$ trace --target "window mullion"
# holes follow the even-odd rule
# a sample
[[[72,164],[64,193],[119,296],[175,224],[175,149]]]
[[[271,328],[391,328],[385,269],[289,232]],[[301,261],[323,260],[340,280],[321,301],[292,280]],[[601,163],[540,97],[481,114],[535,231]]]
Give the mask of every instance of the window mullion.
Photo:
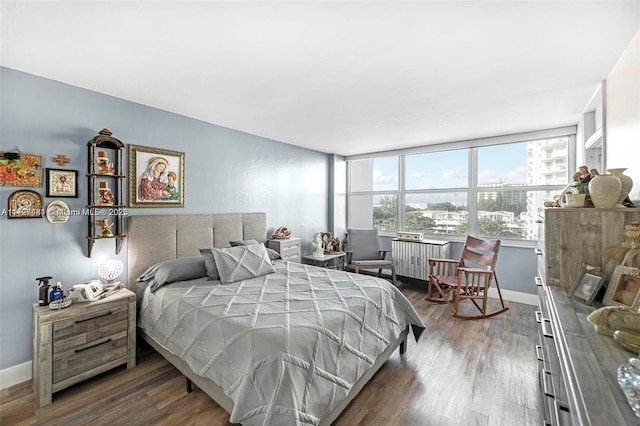
[[[468,200],[467,211],[468,235],[477,235],[477,221],[478,213],[477,215],[478,173],[478,148],[474,147],[469,148],[468,169],[468,178],[469,182],[468,187]]]

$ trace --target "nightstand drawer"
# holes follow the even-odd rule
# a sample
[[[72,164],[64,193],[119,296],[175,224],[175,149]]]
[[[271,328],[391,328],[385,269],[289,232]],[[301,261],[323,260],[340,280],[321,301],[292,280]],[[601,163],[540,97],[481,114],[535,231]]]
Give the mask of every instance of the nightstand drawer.
[[[53,324],[53,354],[61,352],[84,347],[107,337],[122,333],[126,334],[128,326],[128,305],[121,305],[108,309],[100,310],[71,319],[67,321],[57,322]]]
[[[127,330],[115,335],[97,340],[85,345],[81,345],[76,348],[54,354],[53,359],[53,375],[52,382],[55,389],[55,384],[67,379],[77,376],[81,374],[119,359],[125,359],[127,355]]]

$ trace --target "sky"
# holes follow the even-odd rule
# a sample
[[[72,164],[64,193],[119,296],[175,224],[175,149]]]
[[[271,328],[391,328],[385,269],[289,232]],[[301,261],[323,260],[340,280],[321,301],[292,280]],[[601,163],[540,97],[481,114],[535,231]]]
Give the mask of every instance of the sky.
[[[405,162],[406,180],[405,185],[406,189],[455,188],[466,188],[468,184],[468,149],[447,151],[405,156]],[[479,184],[498,182],[503,180],[507,183],[527,183],[527,143],[521,143],[483,147],[479,148],[478,160]],[[398,183],[398,157],[374,158],[373,173],[374,190],[396,190]]]

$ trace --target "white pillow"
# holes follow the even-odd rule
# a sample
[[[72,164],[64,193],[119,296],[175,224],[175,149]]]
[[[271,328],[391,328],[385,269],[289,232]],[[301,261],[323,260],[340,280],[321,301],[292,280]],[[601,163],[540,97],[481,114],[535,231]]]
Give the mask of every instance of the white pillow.
[[[252,245],[223,248],[213,248],[212,251],[220,277],[220,281],[224,284],[232,283],[276,272],[271,262],[265,247],[262,243]]]

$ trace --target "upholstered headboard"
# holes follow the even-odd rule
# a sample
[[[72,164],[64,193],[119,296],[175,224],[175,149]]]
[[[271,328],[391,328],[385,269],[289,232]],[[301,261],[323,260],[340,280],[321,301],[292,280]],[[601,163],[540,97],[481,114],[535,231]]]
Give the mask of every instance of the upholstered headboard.
[[[137,278],[150,266],[161,261],[200,254],[198,249],[210,247],[228,247],[231,240],[255,239],[259,242],[265,242],[267,238],[266,219],[266,212],[254,212],[252,213],[202,214],[186,215],[157,215],[129,216],[127,220],[128,270],[128,288],[135,288]]]

